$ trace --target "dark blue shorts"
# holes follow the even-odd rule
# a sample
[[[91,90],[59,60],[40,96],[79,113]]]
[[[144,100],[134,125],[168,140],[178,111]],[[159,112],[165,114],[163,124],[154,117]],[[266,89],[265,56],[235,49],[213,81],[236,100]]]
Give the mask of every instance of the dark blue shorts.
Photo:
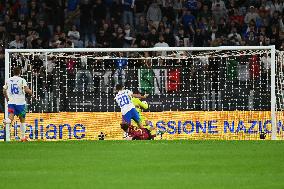
[[[19,117],[24,118],[26,117],[26,105],[20,105],[12,104],[8,104],[8,112],[9,114],[13,113],[15,115]]]
[[[124,123],[131,124],[131,119],[133,119],[137,124],[142,121],[141,120],[141,119],[139,114],[135,108],[132,109],[126,113],[126,114],[122,116],[123,118]]]

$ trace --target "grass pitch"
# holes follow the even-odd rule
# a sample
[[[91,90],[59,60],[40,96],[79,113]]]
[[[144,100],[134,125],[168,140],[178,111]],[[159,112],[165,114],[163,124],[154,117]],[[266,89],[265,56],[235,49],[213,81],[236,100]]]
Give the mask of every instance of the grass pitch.
[[[284,188],[284,142],[280,141],[70,141],[66,142],[36,142],[20,143],[16,142],[6,143],[0,143],[0,189],[49,188],[53,189],[62,188],[129,188],[134,189],[141,188],[184,188],[203,189],[212,188],[217,189],[228,188],[232,189],[269,188]]]

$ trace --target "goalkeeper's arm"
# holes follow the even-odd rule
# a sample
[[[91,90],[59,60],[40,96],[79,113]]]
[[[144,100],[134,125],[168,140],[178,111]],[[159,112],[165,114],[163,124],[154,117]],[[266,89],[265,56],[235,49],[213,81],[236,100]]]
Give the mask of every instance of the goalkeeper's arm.
[[[148,94],[143,95],[139,94],[132,94],[131,96],[136,98],[143,99],[147,98],[148,96]]]
[[[139,99],[138,100],[138,104],[141,108],[146,110],[146,109],[150,108],[149,107],[148,103],[144,102]]]

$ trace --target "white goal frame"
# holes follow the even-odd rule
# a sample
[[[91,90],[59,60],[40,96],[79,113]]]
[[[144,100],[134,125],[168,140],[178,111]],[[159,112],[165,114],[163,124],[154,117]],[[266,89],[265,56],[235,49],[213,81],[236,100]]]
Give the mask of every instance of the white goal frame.
[[[10,58],[10,53],[25,53],[23,52],[30,53],[49,53],[80,52],[134,52],[167,51],[218,51],[241,50],[270,50],[271,54],[271,122],[272,128],[271,139],[276,141],[277,137],[277,133],[276,112],[276,82],[275,78],[276,74],[276,56],[276,50],[274,45],[269,46],[230,46],[208,47],[165,47],[143,48],[69,48],[47,49],[5,49],[5,80],[9,79],[10,66],[9,62]],[[10,141],[10,130],[9,125],[6,125],[6,141]],[[5,99],[5,118],[9,117],[8,116],[8,105]]]

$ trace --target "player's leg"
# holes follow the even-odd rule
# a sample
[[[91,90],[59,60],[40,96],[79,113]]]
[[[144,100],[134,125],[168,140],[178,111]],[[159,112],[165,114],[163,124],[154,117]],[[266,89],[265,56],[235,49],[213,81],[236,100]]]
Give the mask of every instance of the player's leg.
[[[3,120],[3,124],[5,128],[6,129],[10,128],[10,126],[12,123],[14,119],[14,117],[15,113],[14,115],[15,109],[14,104],[8,104],[8,117],[7,117]]]
[[[124,115],[122,115],[122,124],[125,124],[129,126],[130,124],[131,126],[131,116],[130,112],[128,112]]]
[[[142,120],[138,112],[134,107],[130,112],[131,112],[131,117],[137,124],[139,128],[144,128]]]
[[[21,133],[21,139],[22,141],[26,141],[25,133],[26,131],[26,127],[25,118],[23,118],[19,117],[21,123],[20,127]]]
[[[26,130],[26,125],[25,121],[26,115],[26,106],[24,105],[18,105],[17,108],[19,118],[21,123],[20,127],[21,133],[21,139],[22,141],[26,141],[27,140],[25,136]]]
[[[122,120],[121,127],[124,131],[124,135],[127,136],[128,136],[128,129],[131,124],[131,117],[130,112],[128,112],[124,115],[122,115]]]
[[[8,104],[8,118],[4,119],[3,122],[5,125],[5,126],[9,125],[8,126],[13,122],[15,113],[15,105],[13,104]]]

